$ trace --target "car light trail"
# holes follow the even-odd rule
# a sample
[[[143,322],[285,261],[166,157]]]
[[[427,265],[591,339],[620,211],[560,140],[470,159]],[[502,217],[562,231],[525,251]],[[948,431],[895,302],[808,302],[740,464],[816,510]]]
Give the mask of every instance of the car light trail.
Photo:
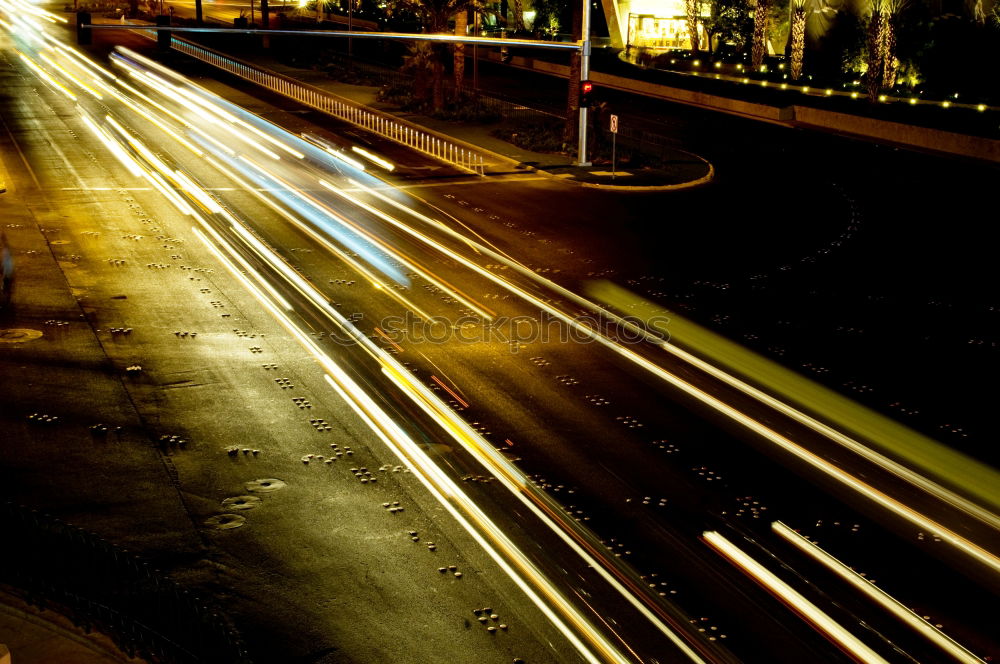
[[[842,626],[787,584],[717,532],[707,530],[702,536],[704,541],[719,554],[770,592],[830,640],[861,664],[889,664],[888,662]]]
[[[300,136],[305,140],[315,145],[337,159],[346,163],[352,167],[362,172],[366,171],[365,170],[364,164],[353,159],[342,152],[336,149],[326,141],[321,138],[308,133],[301,133]]]
[[[12,0],[8,3],[13,5],[15,10],[25,12],[46,20],[53,24],[58,23],[66,24],[69,21],[64,17],[60,16],[30,3],[19,0]],[[8,4],[6,1],[4,4]]]
[[[910,610],[884,591],[821,548],[779,521],[774,521],[772,525],[772,530],[799,550],[841,578],[910,627],[929,640],[955,660],[964,664],[985,664],[985,662]]]
[[[28,56],[22,52],[18,51],[20,57],[30,69],[44,81],[48,83],[59,91],[71,100],[76,102],[77,98],[75,94],[59,82],[43,68]]]
[[[1000,517],[868,447],[844,434],[766,393],[747,384],[736,377],[670,343],[599,305],[573,292],[538,274],[509,257],[490,248],[476,243],[475,249],[507,265],[524,276],[589,310],[599,314],[637,334],[643,335],[649,341],[720,380],[843,446],[947,503],[951,504],[997,529],[1000,529]],[[591,294],[624,310],[633,310],[638,303],[652,309],[653,305],[637,298],[627,291],[608,282],[598,282],[590,287]],[[358,185],[374,196],[468,244],[474,241],[433,219],[373,189]],[[992,476],[979,481],[984,490],[979,492],[997,502],[996,488],[1000,483]],[[982,465],[978,463],[975,468],[956,471],[956,475],[968,477],[970,470],[982,474]],[[648,364],[638,363],[648,369]],[[903,430],[902,426],[891,423]]]
[[[331,243],[329,239],[317,232],[313,226],[304,222],[271,199],[243,180],[237,175],[213,159],[209,157],[207,161],[233,181],[238,183],[255,197],[329,251],[364,276],[373,286],[388,295],[407,308],[415,312],[426,319],[430,319],[431,315],[388,285],[384,283],[364,265],[353,259],[350,255]]]
[[[436,499],[477,542],[568,640],[584,660],[592,664],[612,663],[627,664],[629,660],[596,631],[509,539],[419,447],[352,378],[331,359],[254,285],[198,228],[193,227],[194,233],[217,259],[324,368],[326,379],[331,386],[398,458],[417,472],[413,473]],[[572,624],[572,628],[551,608],[553,603]],[[236,251],[223,241],[227,255],[237,255]],[[585,644],[577,632],[581,632],[589,643]]]
[[[366,262],[397,283],[409,286],[410,279],[399,270],[384,256],[373,250],[367,241],[347,226],[341,223],[340,217],[314,198],[305,194],[289,185],[245,156],[241,155],[229,161],[230,165],[271,191],[271,195],[275,197],[280,203],[332,236],[352,251],[363,257]]]
[[[352,146],[352,151],[380,166],[386,170],[391,172],[394,171],[395,167],[392,163],[376,155],[357,146]]]
[[[92,132],[105,146],[129,171],[133,175],[137,177],[143,177],[146,173],[131,156],[126,153],[116,141],[112,138],[92,120],[90,119],[82,109],[79,109],[81,119]]]
[[[54,60],[44,52],[39,52],[38,57],[45,62],[62,76],[70,80],[76,85],[97,99],[102,100],[101,94],[85,83],[59,63]]]
[[[160,85],[173,90],[231,125],[245,129],[255,135],[298,159],[304,159],[305,155],[271,134],[280,133],[286,137],[290,136],[287,132],[266,121],[194,84],[184,77],[154,61],[119,45],[116,49],[130,59],[173,79],[179,83],[171,83],[151,72],[142,72],[145,80],[154,81]],[[234,131],[230,130],[237,137],[249,143],[247,138]],[[255,124],[262,124],[269,131],[264,131]],[[255,147],[261,148],[255,144],[250,143]],[[275,155],[275,159],[281,158]]]
[[[455,440],[482,462],[501,482],[519,500],[605,580],[614,589],[645,617],[685,655],[693,662],[706,662],[636,596],[635,587],[630,591],[610,570],[614,568],[606,562],[599,562],[596,546],[585,548],[574,538],[582,535],[567,533],[559,518],[561,508],[535,495],[523,474],[426,386],[414,380],[411,374],[391,355],[379,347],[329,304],[325,297],[290,268],[282,258],[258,241],[251,242],[258,255],[348,334],[380,364],[382,372],[417,405]],[[304,338],[302,342],[312,345],[312,341]]]
[[[464,400],[449,387],[440,379],[436,375],[431,375],[430,378],[441,387],[453,398],[465,408],[470,408],[469,403]]]
[[[479,316],[487,321],[491,320],[496,316],[495,312],[476,302],[457,288],[405,257],[390,246],[372,234],[346,218],[334,212],[328,208],[324,208],[329,216],[355,232],[364,235],[371,242],[378,245],[385,252],[455,299],[473,311]],[[324,180],[320,180],[320,185],[335,192],[339,191],[332,185]]]
[[[450,422],[449,428],[453,436],[459,436],[465,440],[471,442],[472,446],[479,449],[479,456],[484,454],[489,456],[492,449],[495,455],[495,451],[487,441],[480,439],[477,440],[475,434],[470,432],[469,427],[456,416],[452,414],[442,414],[441,410],[451,411],[438,402],[436,396],[430,394],[426,387],[421,385],[415,385],[408,375],[403,375],[402,369],[397,368],[390,360],[386,360],[383,356],[385,351],[378,350],[382,353],[375,356],[383,363],[383,372],[394,380],[397,385],[403,386],[412,394],[418,394],[416,400],[427,412],[444,425],[445,422]],[[161,161],[158,163],[164,166],[163,175],[179,184],[181,189],[212,212],[217,212],[221,211],[221,207],[206,193],[196,185],[189,177],[177,170],[165,170],[167,166]],[[155,173],[146,173],[146,175],[154,185],[178,207],[183,213],[192,215],[203,224],[205,223],[197,213],[181,198],[177,194],[169,184],[159,175]],[[539,306],[543,310],[549,311],[551,313],[556,311],[554,308],[548,307],[540,300],[535,298],[525,291],[519,289],[505,280],[477,266],[473,268],[468,264],[468,261],[460,261],[464,265],[474,270],[479,274],[485,277],[511,291],[523,298],[535,306]],[[335,313],[330,306],[328,301],[314,290],[310,284],[302,282],[300,276],[296,274],[290,274],[286,265],[285,269],[278,268],[284,277],[295,284],[295,287],[312,300],[325,311],[331,315]],[[251,132],[272,144],[300,159],[304,158],[304,154],[288,146],[283,142],[269,136],[262,130],[241,119],[233,117],[233,119],[226,118],[230,124]],[[540,279],[533,273],[525,267],[513,261],[507,257],[499,255],[487,248],[478,247],[463,236],[459,235],[460,240],[467,244],[475,250],[488,255],[495,255],[500,260],[506,264],[513,264],[520,271],[529,276],[536,281],[542,281],[551,284],[548,280]],[[111,139],[95,124],[85,118],[91,128],[112,151],[121,160],[123,154],[128,160],[123,162],[127,165],[130,163],[135,164],[134,160]],[[183,93],[179,87],[163,81],[157,85],[160,86],[152,88],[164,94],[171,95],[173,89],[176,93],[172,95],[180,94],[195,103],[194,99],[200,95],[185,91]],[[524,491],[524,480],[515,467],[513,470],[509,469],[505,473],[502,468],[497,474],[502,480],[505,476],[512,484],[513,490],[517,490],[518,487]],[[131,74],[138,80],[150,86],[150,80],[153,80],[153,75],[135,72]],[[260,277],[255,277],[265,289],[267,293],[271,298],[275,298],[277,294],[273,287],[267,288],[262,285],[267,283],[267,279]],[[233,229],[249,244],[255,244],[246,237],[250,234],[244,229],[240,233],[241,226],[234,223]],[[132,147],[136,149],[145,158],[146,154],[142,153],[137,144],[122,130],[120,131]],[[597,338],[601,338],[600,335],[589,328],[576,322],[573,327],[581,328],[592,334]],[[269,249],[258,241],[256,241],[259,246],[253,248],[258,253],[262,252],[271,253]],[[352,183],[367,190],[377,196],[382,195],[366,187],[357,183],[352,180]],[[225,117],[226,111],[216,108],[211,112],[219,114],[219,117]],[[240,264],[252,274],[255,272],[244,260]],[[216,242],[225,242],[222,237],[213,232],[212,236]],[[334,154],[329,150],[325,150],[332,156],[338,159],[344,159],[346,156]],[[373,207],[368,210],[386,220],[384,213],[375,212]],[[602,566],[594,560],[595,568],[606,574]],[[347,329],[354,330],[353,326],[346,322],[337,321],[342,325],[346,325]],[[554,528],[564,539],[568,539],[566,535],[562,532],[562,528]],[[280,301],[284,307],[289,308],[288,303],[279,298],[276,300],[272,299],[272,301]],[[199,104],[199,108],[204,108],[211,105],[204,101]],[[696,661],[702,661],[696,657],[698,656],[688,651],[689,655]],[[211,243],[203,233],[200,237],[207,244]],[[626,591],[624,594],[634,602],[634,596]],[[489,465],[496,469],[497,460],[492,460]],[[192,131],[196,132],[207,138],[200,130],[192,127]],[[611,340],[606,339],[606,343],[610,345],[618,345]],[[434,222],[438,228],[447,228],[438,222]],[[329,189],[334,190],[325,181],[321,183]],[[161,170],[159,165],[150,161],[157,170]],[[261,293],[258,288],[257,294],[266,299],[267,296]],[[688,647],[682,642],[677,643],[683,649]],[[277,160],[279,156],[271,152],[268,156],[272,156]],[[391,295],[395,295],[391,289],[383,289]],[[675,640],[677,638],[671,630],[667,630]],[[421,238],[421,242],[428,243],[430,238],[425,239]],[[163,70],[164,69],[153,63],[155,69]],[[370,341],[365,339],[369,344],[362,344],[371,351],[369,347]],[[222,145],[213,139],[209,139],[218,146]],[[279,316],[281,312],[275,310],[271,312]],[[161,123],[156,125],[168,132]],[[588,303],[590,307],[599,307],[592,303]],[[533,509],[537,509],[531,502],[525,503],[531,505]],[[239,158],[244,161],[249,161],[244,157],[240,156]],[[137,92],[134,88],[127,87],[125,88]],[[201,198],[202,196],[211,203],[207,203]],[[355,204],[364,205],[355,199]],[[378,283],[373,281],[377,288],[381,286]],[[111,145],[117,146],[117,153],[115,150]],[[559,317],[568,321],[569,319],[563,316]],[[411,214],[420,215],[414,211],[411,211]],[[616,350],[620,353],[627,349]],[[287,193],[291,188],[287,187],[285,189]],[[170,115],[176,118],[179,117],[174,114]],[[234,252],[234,259],[238,254]],[[929,528],[932,533],[935,529]],[[120,83],[125,87],[124,81]],[[166,110],[160,105],[161,110]],[[329,246],[329,241],[324,243]],[[146,119],[152,119],[151,115]],[[428,392],[427,396],[422,392]],[[142,96],[147,100],[150,98]],[[254,167],[260,169],[259,165]],[[249,237],[255,239],[251,234]],[[407,232],[413,235],[408,229]],[[184,126],[189,126],[186,122]],[[269,152],[265,150],[265,155]],[[252,192],[254,188],[249,188]],[[443,248],[443,244],[438,246]],[[501,461],[506,462],[505,458]],[[195,150],[196,154],[200,152]],[[579,296],[573,296],[580,299]],[[177,138],[176,134],[172,135]],[[131,106],[135,110],[135,106]],[[231,150],[229,154],[233,154]],[[105,139],[111,143],[106,142]]]
[[[434,240],[343,190],[326,185],[331,190],[431,246],[461,264],[558,319],[694,398],[783,449],[844,486],[937,537],[996,573],[1000,575],[1000,559],[996,555],[912,508],[889,496],[714,396],[689,383],[616,341],[571,317],[553,306],[503,278],[487,270]],[[602,307],[572,293],[485,246],[478,245],[480,252],[513,268],[531,279],[595,310],[624,325],[649,335],[647,331],[607,311]],[[741,384],[748,390],[754,390],[733,377],[712,366],[713,374],[724,375],[727,383]],[[671,352],[679,351],[656,336],[657,343]],[[446,227],[447,232],[467,243],[473,241]],[[372,189],[350,179],[352,185],[365,192]],[[773,399],[783,412],[795,410]],[[869,449],[874,458],[881,457]],[[799,412],[800,418],[811,418]],[[698,367],[705,363],[692,362]],[[934,484],[924,478],[926,484]],[[813,421],[818,428],[823,426]]]
[[[947,464],[952,481],[966,488],[974,480],[976,493],[985,500],[997,505],[1000,480],[996,472],[906,428],[796,374],[684,319],[671,312],[671,334],[705,354],[712,354],[716,362],[732,364],[763,380],[768,380],[768,374],[777,374],[777,378],[769,380],[771,388],[778,392],[818,393],[819,403],[810,404],[834,422],[851,416],[850,410],[858,411],[858,416],[876,421],[875,427],[869,427],[873,439],[922,465],[937,461],[939,466]],[[947,502],[996,529],[1000,529],[1000,516],[945,488],[834,429],[673,344],[659,341],[663,349],[816,431],[936,497]],[[642,319],[646,314],[642,312],[660,308],[608,282],[599,282],[590,288],[591,293],[622,310],[638,310]],[[921,453],[921,460],[896,443],[901,440],[911,440],[910,445]],[[821,402],[830,402],[840,411],[848,411],[848,415],[838,415]],[[634,325],[608,313],[614,319],[628,325]],[[879,433],[878,427],[888,433]]]

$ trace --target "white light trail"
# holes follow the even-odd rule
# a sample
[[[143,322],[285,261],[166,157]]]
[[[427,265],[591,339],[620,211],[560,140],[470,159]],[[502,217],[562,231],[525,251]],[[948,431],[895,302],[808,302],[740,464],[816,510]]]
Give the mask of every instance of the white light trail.
[[[806,621],[862,664],[889,664],[886,660],[815,605],[720,534],[713,531],[705,531],[702,538],[712,548],[770,592]]]
[[[334,192],[377,215],[468,268],[600,343],[619,355],[778,446],[828,476],[923,530],[932,534],[1000,575],[1000,558],[971,541],[914,509],[887,495],[712,395],[698,388],[603,334],[583,324],[527,291],[462,256],[433,239],[347,193],[327,185]],[[426,221],[491,258],[509,266],[522,275],[630,329],[651,337],[662,347],[672,353],[684,353],[632,323],[575,294],[491,249],[404,206],[412,215]],[[843,444],[850,443],[867,451],[866,458],[876,461],[883,460],[889,468],[891,462],[873,451],[786,405],[755,390],[738,379],[693,357],[684,357],[731,385],[741,386],[754,396],[805,423],[811,420],[816,430]],[[383,200],[392,201],[372,189],[350,179],[352,185]],[[958,502],[968,502],[938,486],[938,495],[946,495]],[[937,486],[925,478],[921,478],[920,487]],[[906,471],[905,477],[916,476],[912,471]]]
[[[772,530],[799,550],[837,575],[869,598],[940,648],[951,657],[962,664],[985,664],[985,662],[910,610],[884,591],[821,548],[779,521],[774,521],[772,525]]]
[[[79,109],[81,119],[94,134],[106,147],[129,171],[133,175],[137,177],[142,177],[146,173],[135,160],[132,156],[125,152],[119,144],[85,114],[82,109]]]
[[[390,172],[394,171],[395,167],[392,163],[376,155],[357,146],[352,146],[351,150],[365,158],[380,166]]]

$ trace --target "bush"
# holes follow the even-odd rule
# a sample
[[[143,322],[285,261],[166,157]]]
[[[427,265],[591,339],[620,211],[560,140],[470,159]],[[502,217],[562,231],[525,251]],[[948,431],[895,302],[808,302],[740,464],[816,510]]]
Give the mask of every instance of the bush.
[[[563,138],[564,122],[556,118],[546,118],[520,122],[515,125],[501,127],[491,131],[491,135],[502,139],[524,149],[539,152],[565,152],[566,147]]]
[[[383,86],[376,93],[376,100],[382,102],[395,105],[404,110],[421,110],[423,101],[414,96],[412,86],[396,84]]]
[[[346,66],[337,58],[333,60],[320,56],[320,67],[332,79],[349,84],[371,86],[377,85],[378,81],[374,77],[359,69]]]

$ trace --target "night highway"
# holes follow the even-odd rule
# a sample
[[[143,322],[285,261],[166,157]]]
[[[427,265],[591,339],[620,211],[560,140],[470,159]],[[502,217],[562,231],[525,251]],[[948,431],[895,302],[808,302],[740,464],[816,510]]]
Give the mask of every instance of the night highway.
[[[785,373],[745,348],[729,347],[655,295],[676,287],[670,276],[702,261],[772,264],[849,226],[852,193],[799,174],[787,188],[790,207],[808,206],[819,190],[830,203],[812,211],[806,229],[783,245],[759,238],[772,212],[746,207],[759,181],[736,180],[728,153],[712,190],[635,195],[587,190],[530,172],[484,179],[465,174],[173,55],[161,58],[146,38],[124,34],[83,53],[59,27],[41,31],[21,15],[2,42],[7,63],[38,92],[15,116],[2,109],[12,136],[41,132],[46,112],[66,127],[49,130],[41,144],[59,155],[68,136],[86,146],[113,186],[138,190],[172,221],[180,245],[194,246],[241,291],[245,303],[270,319],[352,421],[363,423],[374,459],[405,466],[427,494],[427,518],[504,571],[504,594],[517,595],[542,657],[595,662],[978,662],[998,653],[996,595],[1000,588],[996,471],[858,404],[837,401],[820,386]],[[728,243],[716,248],[710,219],[738,216],[744,212]],[[328,461],[350,465],[333,444]],[[760,247],[761,254],[747,262],[742,246]],[[777,148],[765,158],[772,167],[784,157]],[[365,484],[370,481],[358,464],[350,471]],[[702,135],[689,146],[713,150]]]

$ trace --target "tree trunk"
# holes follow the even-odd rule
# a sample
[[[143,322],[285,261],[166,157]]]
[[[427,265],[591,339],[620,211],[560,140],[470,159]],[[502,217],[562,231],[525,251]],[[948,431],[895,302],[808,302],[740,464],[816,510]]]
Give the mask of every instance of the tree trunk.
[[[691,51],[696,54],[700,49],[700,41],[698,31],[699,5],[699,0],[685,0],[686,15]]]
[[[801,77],[804,54],[804,44],[806,21],[806,15],[804,2],[797,3],[793,10],[792,21],[791,66],[791,78],[796,81]]]
[[[526,30],[524,22],[524,16],[522,2],[521,0],[513,0],[514,10],[514,32],[522,32]]]
[[[433,108],[434,112],[440,112],[444,110],[444,68],[442,60],[443,54],[435,48],[432,66],[433,79],[432,83],[433,103]]]
[[[459,100],[464,84],[465,48],[465,44],[461,43],[456,43],[454,47],[454,92],[456,101]],[[466,9],[463,9],[455,15],[455,34],[458,36],[467,36],[468,17]]]
[[[754,13],[754,24],[752,44],[751,62],[753,69],[759,71],[762,64],[766,52],[767,30],[769,18],[770,0],[757,0],[756,7]]]
[[[876,7],[872,12],[868,28],[867,41],[867,60],[868,68],[866,74],[866,84],[869,100],[874,103],[877,99],[883,77],[884,60],[882,30],[883,24],[880,10]]]
[[[895,55],[896,40],[892,14],[886,12],[883,16],[881,33],[882,43],[882,87],[891,90],[895,85],[898,66]]]

